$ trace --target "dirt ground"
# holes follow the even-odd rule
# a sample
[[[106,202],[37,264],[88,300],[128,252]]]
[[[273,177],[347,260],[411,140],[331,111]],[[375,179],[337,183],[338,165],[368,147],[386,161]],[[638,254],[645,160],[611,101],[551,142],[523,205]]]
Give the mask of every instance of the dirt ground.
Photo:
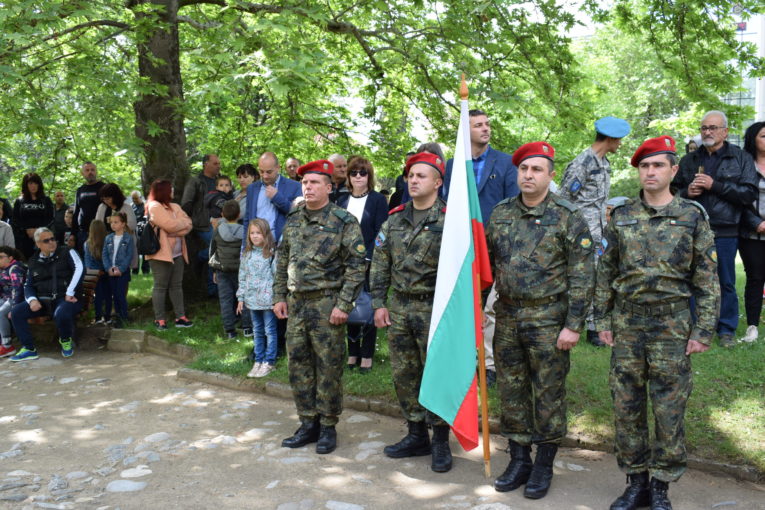
[[[180,363],[160,356],[92,351],[79,351],[73,358],[65,360],[56,352],[41,353],[41,360],[18,364],[0,360],[0,508],[123,509],[233,509],[248,508],[290,510],[328,509],[333,510],[442,508],[505,509],[605,509],[623,489],[625,480],[611,454],[565,449],[559,453],[551,493],[539,502],[524,499],[521,491],[499,494],[484,476],[480,449],[465,454],[453,439],[455,465],[451,472],[439,475],[429,469],[429,456],[395,461],[382,455],[382,446],[399,440],[405,431],[404,421],[348,409],[338,425],[339,447],[332,455],[315,455],[312,445],[295,451],[279,447],[281,441],[298,427],[293,402],[263,395],[237,392],[175,378]],[[689,471],[669,492],[676,510],[718,509],[765,509],[765,487],[696,471]],[[508,463],[504,439],[493,435],[492,476],[497,477]]]

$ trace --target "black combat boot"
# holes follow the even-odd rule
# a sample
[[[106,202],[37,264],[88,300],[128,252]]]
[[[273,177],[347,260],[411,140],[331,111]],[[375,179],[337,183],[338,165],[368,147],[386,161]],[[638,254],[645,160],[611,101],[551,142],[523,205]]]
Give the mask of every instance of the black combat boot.
[[[416,456],[423,456],[431,453],[431,447],[426,422],[416,422],[408,421],[408,433],[402,440],[395,444],[386,446],[383,451],[385,455],[391,458],[402,458]]]
[[[526,484],[524,492],[524,497],[531,499],[541,499],[546,495],[549,489],[553,475],[553,462],[558,448],[558,444],[545,443],[537,446],[537,450],[536,455],[530,476]]]
[[[326,454],[330,453],[336,449],[336,437],[337,439],[336,431],[334,426],[327,426],[321,425],[318,441],[316,447],[316,454]]]
[[[650,510],[672,510],[672,506],[668,496],[668,483],[659,480],[655,478],[651,478],[650,485]]]
[[[496,491],[501,492],[506,492],[514,490],[523,485],[528,481],[533,466],[530,455],[531,447],[522,445],[510,439],[509,443],[510,463],[502,475],[495,480],[494,485]]]
[[[650,503],[649,480],[647,471],[642,473],[630,474],[627,479],[629,484],[622,495],[614,501],[610,507],[610,510],[634,510],[641,507],[647,507]]]
[[[449,425],[433,425],[433,435],[431,447],[432,459],[431,469],[435,472],[448,472],[452,466],[452,457],[449,445]]]
[[[282,441],[282,447],[293,448],[298,448],[314,442],[318,441],[319,437],[320,428],[318,419],[315,419],[313,422],[303,423],[293,436],[286,438]]]

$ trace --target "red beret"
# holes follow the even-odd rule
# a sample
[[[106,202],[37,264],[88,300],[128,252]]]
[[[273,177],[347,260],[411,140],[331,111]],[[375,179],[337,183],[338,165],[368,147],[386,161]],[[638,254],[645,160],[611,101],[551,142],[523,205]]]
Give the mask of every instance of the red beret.
[[[410,156],[406,161],[404,172],[404,175],[407,176],[411,167],[416,164],[426,164],[432,167],[438,171],[442,179],[444,176],[444,162],[439,155],[426,152],[422,152]]]
[[[540,141],[538,142],[532,142],[523,145],[516,150],[512,157],[512,161],[515,166],[517,166],[526,159],[533,157],[543,157],[552,161],[554,161],[555,150],[549,143]]]
[[[647,157],[662,154],[676,154],[675,141],[672,137],[665,135],[656,138],[652,138],[647,140],[641,144],[634,154],[631,160],[631,165],[638,168],[639,162]]]
[[[327,160],[317,160],[305,164],[301,166],[297,169],[297,175],[301,177],[308,173],[315,173],[327,175],[332,177],[334,169],[334,164]]]

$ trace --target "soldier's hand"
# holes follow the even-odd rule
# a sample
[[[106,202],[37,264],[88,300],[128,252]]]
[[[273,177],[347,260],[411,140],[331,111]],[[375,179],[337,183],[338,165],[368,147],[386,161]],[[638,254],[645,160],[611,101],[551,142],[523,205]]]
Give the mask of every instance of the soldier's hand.
[[[334,307],[329,318],[329,322],[334,325],[341,325],[345,323],[348,318],[348,314],[336,307]]]
[[[599,339],[608,346],[613,347],[614,343],[612,331],[608,330],[604,331],[600,331],[598,334]]]
[[[561,350],[569,350],[573,348],[577,343],[579,339],[579,333],[568,328],[564,327],[560,333],[557,342],[557,348]]]
[[[687,344],[686,351],[686,355],[690,356],[691,354],[698,353],[702,353],[708,350],[709,346],[695,340],[690,339]]]
[[[279,302],[273,305],[273,310],[274,314],[280,319],[284,319],[288,318],[288,310],[286,302]]]
[[[377,328],[384,328],[390,326],[391,324],[389,313],[387,308],[379,308],[375,310],[374,317],[374,323]]]

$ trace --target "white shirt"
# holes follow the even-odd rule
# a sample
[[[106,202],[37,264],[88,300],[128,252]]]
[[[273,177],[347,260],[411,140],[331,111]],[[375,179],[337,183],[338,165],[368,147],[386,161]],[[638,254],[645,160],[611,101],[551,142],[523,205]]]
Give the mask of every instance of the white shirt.
[[[361,223],[366,201],[368,197],[368,194],[361,197],[357,198],[351,195],[348,202],[347,211],[351,213],[357,219],[359,223]]]

